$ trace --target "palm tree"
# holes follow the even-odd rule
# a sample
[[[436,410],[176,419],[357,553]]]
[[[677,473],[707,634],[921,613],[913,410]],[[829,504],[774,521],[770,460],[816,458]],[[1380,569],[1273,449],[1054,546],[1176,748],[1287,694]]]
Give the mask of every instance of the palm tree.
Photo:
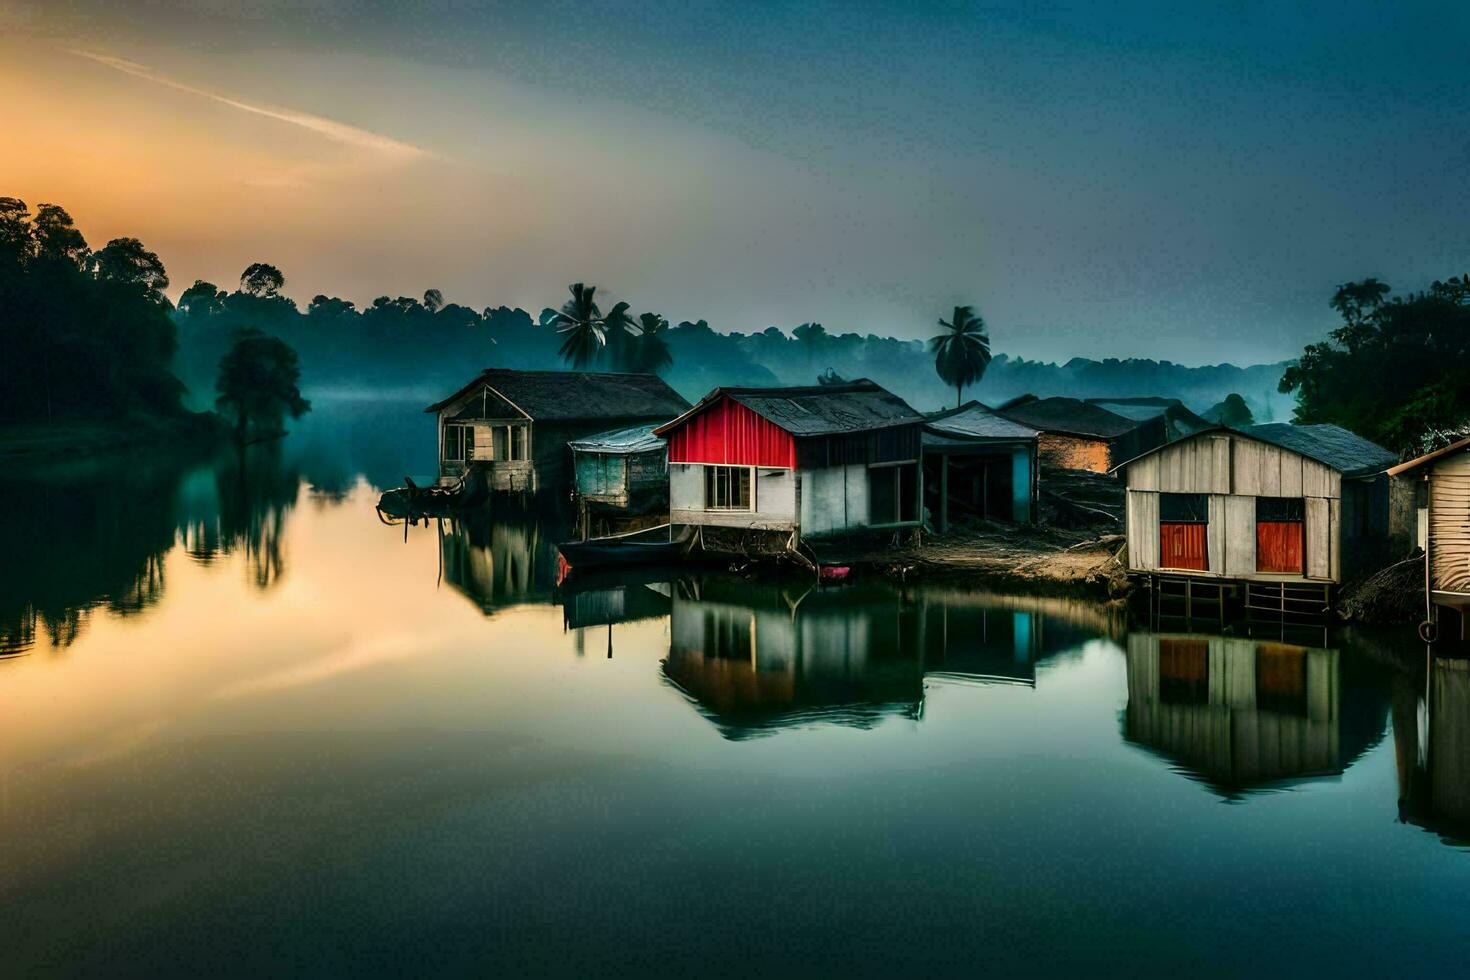
[[[652,373],[656,374],[671,366],[673,362],[672,354],[663,335],[669,328],[668,320],[656,313],[647,312],[640,315],[639,320],[641,335],[638,339],[636,354],[637,368],[640,372]]]
[[[972,306],[956,306],[951,321],[938,320],[939,324],[946,332],[930,339],[930,350],[935,354],[936,372],[946,384],[957,388],[957,408],[960,404],[964,385],[979,383],[992,358],[990,342],[983,319],[975,313]]]
[[[619,302],[604,316],[604,326],[607,350],[613,369],[617,371],[627,371],[633,369],[636,353],[634,346],[634,331],[637,327],[628,312],[630,304],[626,302]]]
[[[581,283],[575,283],[568,286],[571,297],[552,318],[550,322],[560,333],[567,334],[558,355],[578,369],[589,365],[606,344],[605,321],[594,299],[597,286],[587,286]]]

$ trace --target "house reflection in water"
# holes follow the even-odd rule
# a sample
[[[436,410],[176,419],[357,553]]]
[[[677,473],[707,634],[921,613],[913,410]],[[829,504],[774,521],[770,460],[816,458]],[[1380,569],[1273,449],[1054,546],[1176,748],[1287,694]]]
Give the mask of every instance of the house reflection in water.
[[[455,588],[488,614],[504,608],[528,602],[549,600],[555,587],[557,564],[557,541],[565,539],[564,524],[553,515],[540,514],[533,510],[510,513],[502,510],[492,517],[488,512],[443,519],[439,526],[443,581]]]
[[[1434,657],[1428,667],[1427,680],[1403,690],[1394,697],[1393,723],[1400,792],[1400,817],[1439,834],[1447,842],[1470,847],[1470,660]]]
[[[686,694],[727,739],[740,739],[788,728],[825,724],[869,728],[888,718],[922,718],[926,675],[982,682],[1034,684],[1036,664],[1051,653],[1068,650],[1105,630],[1044,617],[1038,608],[1011,607],[992,597],[924,592],[914,599],[880,586],[814,590],[801,584],[777,586],[714,577],[677,582],[671,598],[670,653],[663,666],[666,677]]]
[[[1227,798],[1288,781],[1339,775],[1382,736],[1385,705],[1378,686],[1358,683],[1345,673],[1340,651],[1234,637],[1134,633],[1127,640],[1127,702],[1123,737],[1167,757]]]

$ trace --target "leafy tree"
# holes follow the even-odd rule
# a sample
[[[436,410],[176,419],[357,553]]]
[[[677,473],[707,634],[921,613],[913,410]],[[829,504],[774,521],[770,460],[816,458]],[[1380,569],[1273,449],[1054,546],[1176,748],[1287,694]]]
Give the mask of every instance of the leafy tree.
[[[184,290],[180,297],[177,305],[180,312],[186,315],[195,315],[205,317],[217,314],[223,309],[226,293],[214,284],[203,280],[196,280],[193,285]]]
[[[267,298],[277,296],[284,285],[286,279],[278,268],[270,264],[257,262],[248,266],[242,274],[240,280],[241,291],[250,296]]]
[[[307,312],[309,316],[316,318],[336,318],[350,315],[356,312],[355,303],[335,297],[329,297],[323,294],[317,294],[310,302]]]
[[[636,347],[636,370],[640,372],[658,374],[672,366],[673,358],[665,337],[669,327],[668,320],[656,313],[646,312],[639,316],[640,333]]]
[[[793,329],[792,334],[805,351],[808,370],[811,369],[815,356],[822,350],[827,339],[827,332],[821,323],[809,322],[800,325]]]
[[[1254,424],[1254,416],[1247,402],[1237,393],[1231,393],[1224,399],[1203,413],[1202,417],[1208,421],[1235,428],[1244,427]]]
[[[38,206],[36,214],[32,221],[35,254],[42,258],[80,264],[87,251],[87,244],[80,231],[75,228],[70,214],[61,206],[44,203]]]
[[[0,258],[7,258],[13,261],[20,261],[28,257],[33,247],[33,242],[30,225],[30,212],[25,202],[13,197],[0,197]]]
[[[298,354],[283,341],[247,327],[238,333],[234,345],[221,361],[216,386],[216,405],[224,413],[233,418],[237,443],[244,444],[254,435],[260,437],[280,434],[284,417],[298,418],[311,407],[299,390],[300,372]]]
[[[571,297],[551,319],[551,326],[566,337],[558,352],[559,357],[579,369],[589,366],[606,344],[605,321],[595,299],[596,286],[574,283],[568,287]]]
[[[939,325],[946,331],[930,339],[930,347],[935,356],[935,369],[942,381],[956,389],[956,406],[961,404],[963,387],[980,382],[992,358],[990,342],[983,319],[976,314],[972,306],[956,306],[950,321],[938,320]]]
[[[163,291],[169,286],[169,279],[163,264],[155,252],[147,250],[137,238],[121,238],[110,241],[106,246],[88,256],[88,268],[100,279],[138,288],[151,299],[157,302],[164,302]]]
[[[445,306],[443,293],[438,288],[431,288],[426,290],[423,296],[423,306],[431,313],[436,313]]]
[[[1462,278],[1432,284],[1424,293],[1388,298],[1389,287],[1373,279],[1340,285],[1330,303],[1344,321],[1324,341],[1307,346],[1298,361],[1286,369],[1279,390],[1297,395],[1296,421],[1303,423],[1334,422],[1405,454],[1422,448],[1429,432],[1456,430],[1470,420],[1470,377],[1463,368],[1470,360],[1470,292]]]
[[[637,327],[628,312],[630,304],[626,302],[618,302],[604,317],[604,330],[606,341],[606,349],[613,371],[629,371],[634,369],[636,356],[634,331]]]

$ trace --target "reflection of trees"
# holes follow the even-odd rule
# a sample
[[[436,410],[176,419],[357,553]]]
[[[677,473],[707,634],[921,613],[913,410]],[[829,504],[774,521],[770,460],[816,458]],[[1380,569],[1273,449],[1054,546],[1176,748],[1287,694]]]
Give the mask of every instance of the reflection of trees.
[[[1236,637],[1134,633],[1127,640],[1128,703],[1124,718],[1124,738],[1161,754],[1230,799],[1282,781],[1340,774],[1382,737],[1385,704],[1381,683],[1352,657],[1345,662],[1338,651]]]
[[[164,455],[154,457],[116,456],[0,482],[0,506],[15,517],[4,563],[0,563],[0,655],[33,647],[40,629],[58,648],[70,645],[85,626],[88,611],[101,606],[119,615],[137,614],[159,602],[166,588],[165,556],[181,534],[188,553],[205,564],[224,554],[246,552],[254,584],[263,589],[278,580],[285,566],[283,540],[286,515],[295,501],[299,478],[294,470],[282,465],[277,447],[262,445],[244,454],[227,453],[211,464]]]
[[[133,614],[155,603],[164,591],[163,556],[175,541],[174,500],[183,464],[173,459],[118,458],[102,463],[80,463],[35,475],[21,474],[0,482],[0,507],[12,517],[4,561],[0,563],[0,652],[33,646],[39,625],[55,646],[69,646],[83,626],[87,612],[100,604],[121,615]]]
[[[258,589],[267,589],[280,579],[285,569],[283,538],[287,516],[296,502],[301,479],[296,467],[284,464],[279,441],[254,446],[243,452],[224,453],[213,468],[214,497],[187,516],[183,529],[186,552],[206,565],[222,554],[244,553],[248,559],[251,579]]]
[[[1434,657],[1426,670],[1397,678],[1393,698],[1393,724],[1400,795],[1400,817],[1439,834],[1447,843],[1470,844],[1470,660]]]
[[[727,738],[741,738],[818,723],[868,728],[888,717],[921,717],[925,676],[948,681],[1034,683],[1036,663],[1098,634],[1075,624],[1000,600],[958,592],[901,594],[885,586],[862,586],[833,590],[814,590],[806,583],[769,585],[726,578],[681,580],[673,590],[670,653],[663,666],[665,677],[686,693]]]

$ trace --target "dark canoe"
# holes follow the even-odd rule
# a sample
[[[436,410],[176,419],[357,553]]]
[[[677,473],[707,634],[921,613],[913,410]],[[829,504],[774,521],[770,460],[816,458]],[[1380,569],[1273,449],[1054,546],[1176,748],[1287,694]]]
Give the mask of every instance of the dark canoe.
[[[562,557],[569,569],[583,570],[587,569],[677,561],[687,549],[692,538],[692,530],[686,528],[678,538],[670,538],[670,525],[656,527],[626,534],[561,543],[558,547]]]

